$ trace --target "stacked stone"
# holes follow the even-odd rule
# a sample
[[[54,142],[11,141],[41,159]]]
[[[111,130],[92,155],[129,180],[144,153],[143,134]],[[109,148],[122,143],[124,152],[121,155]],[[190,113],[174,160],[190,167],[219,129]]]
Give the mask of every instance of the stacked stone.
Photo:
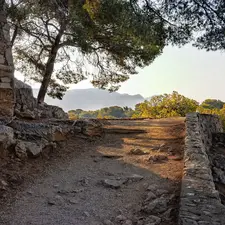
[[[13,116],[14,110],[14,100],[13,81],[14,71],[12,55],[10,38],[9,33],[9,27],[6,20],[5,9],[4,10],[5,5],[3,0],[0,0],[0,117],[9,117]]]
[[[203,115],[195,113],[187,114],[186,123],[186,133],[185,146],[184,159],[185,163],[184,172],[184,176],[182,182],[182,186],[180,203],[179,222],[180,225],[221,225],[225,224],[225,206],[221,204],[219,193],[216,191],[211,170],[211,167],[207,152],[209,150],[211,143],[212,133],[217,132],[221,132],[222,128],[220,121],[216,116]]]

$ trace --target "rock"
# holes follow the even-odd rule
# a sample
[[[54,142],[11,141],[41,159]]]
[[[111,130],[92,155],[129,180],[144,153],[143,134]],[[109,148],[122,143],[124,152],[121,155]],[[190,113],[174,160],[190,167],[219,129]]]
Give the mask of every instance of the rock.
[[[87,186],[89,183],[88,179],[84,178],[78,181],[80,182],[82,186]]]
[[[157,195],[160,196],[166,194],[168,194],[168,191],[163,189],[157,189],[156,192]]]
[[[51,126],[51,138],[53,142],[58,142],[67,140],[67,138],[70,132],[70,129],[66,128],[68,127],[58,126]]]
[[[27,156],[31,157],[35,157],[39,156],[42,151],[42,150],[44,146],[40,145],[38,145],[38,144],[34,142],[22,141],[21,140],[17,142],[15,149],[16,156],[20,158],[26,158]]]
[[[159,225],[161,222],[161,218],[158,217],[153,215],[151,215],[146,219],[145,224],[148,225]]]
[[[8,183],[6,181],[2,180],[1,181],[1,185],[6,187],[7,185],[8,187]]]
[[[172,208],[170,208],[162,214],[162,218],[166,219],[164,220],[169,220],[171,216],[174,209]]]
[[[125,216],[121,215],[120,215],[116,217],[115,220],[118,224],[119,223],[126,221],[127,219]]]
[[[159,148],[161,150],[166,149],[166,144],[164,143],[160,145]]]
[[[164,162],[168,160],[168,157],[163,155],[153,155],[155,156],[150,156],[148,160],[150,163],[159,163]]]
[[[131,220],[127,220],[122,224],[125,225],[133,225],[133,222]]]
[[[112,221],[108,220],[104,220],[103,224],[106,225],[114,225],[114,223]]]
[[[167,206],[168,200],[163,198],[158,198],[151,201],[144,205],[143,209],[141,210],[144,211],[146,213],[162,213],[166,211],[167,210]]]
[[[49,198],[47,203],[49,204],[47,205],[61,205],[64,201],[64,200],[61,196],[57,195],[51,198]]]
[[[72,204],[78,204],[78,201],[75,199],[69,199],[69,203]]]
[[[155,146],[151,148],[151,149],[155,151],[160,149],[160,146]]]
[[[144,177],[140,175],[136,174],[134,174],[128,177],[128,179],[129,182],[137,182],[143,179]]]
[[[33,192],[29,190],[28,192],[27,190],[27,194],[32,195],[33,195]]]
[[[12,175],[8,178],[8,182],[12,185],[17,185],[17,186],[22,184],[24,180],[24,177],[18,174],[14,174]]]
[[[225,184],[225,171],[222,170],[218,168],[214,167],[213,168],[213,173],[214,179],[218,180],[220,183]]]
[[[44,110],[49,111],[51,112],[52,118],[64,120],[67,120],[68,118],[68,114],[63,111],[63,109],[57,106],[49,105],[45,104],[44,109]]]
[[[84,214],[86,217],[90,217],[90,212],[89,214],[86,210],[84,213]]]
[[[145,200],[146,201],[151,201],[157,198],[157,197],[154,193],[150,191],[150,193],[149,191]]]
[[[87,136],[92,137],[98,136],[98,137],[102,136],[103,132],[103,128],[102,123],[95,119],[89,120],[79,120],[75,121],[75,124],[74,122],[73,126],[78,127],[82,128],[81,129],[81,133]]]
[[[14,130],[10,127],[2,125],[0,125],[0,156],[5,156],[6,152],[7,154],[7,149],[11,146],[15,144],[14,134]]]
[[[26,159],[27,157],[27,153],[25,145],[23,141],[18,141],[15,147],[15,154],[18,158],[22,159]]]
[[[131,149],[129,153],[135,155],[145,155],[150,153],[148,152],[138,148],[133,148],[135,149]]]
[[[39,155],[42,151],[43,146],[39,146],[39,145],[33,142],[24,142],[27,154],[29,155],[27,156],[35,157],[39,156]]]
[[[127,182],[127,179],[117,178],[119,179],[106,179],[102,181],[103,185],[106,187],[117,189],[121,187],[121,186]]]
[[[16,99],[15,110],[15,115],[19,118],[33,119],[46,118],[64,119],[64,120],[68,119],[68,114],[64,112],[62,108],[55,106],[49,105],[45,103],[41,104],[37,104],[37,101],[35,97],[34,99],[33,92],[31,86],[28,85],[21,81],[14,78],[15,95]]]
[[[147,190],[149,191],[156,192],[154,191],[158,190],[159,187],[155,184],[152,184],[148,186]]]

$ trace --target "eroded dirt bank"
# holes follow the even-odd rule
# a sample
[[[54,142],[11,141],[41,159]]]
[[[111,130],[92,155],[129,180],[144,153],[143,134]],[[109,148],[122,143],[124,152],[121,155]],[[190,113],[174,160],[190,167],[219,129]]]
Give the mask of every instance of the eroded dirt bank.
[[[8,199],[7,204],[1,209],[0,224],[18,225],[31,224],[39,225],[64,224],[87,225],[118,224],[130,225],[135,224],[142,225],[155,224],[177,225],[177,213],[180,189],[180,181],[182,177],[183,166],[184,128],[184,119],[179,119],[148,120],[138,121],[111,121],[111,125],[107,125],[105,137],[100,140],[90,142],[86,140],[78,139],[69,140],[60,146],[56,155],[52,155],[49,160],[36,159],[29,161],[25,166],[23,162],[16,162],[13,166],[6,162],[2,162],[1,167],[2,173],[1,177],[20,176],[24,185],[12,184],[16,194],[6,195],[2,189],[2,196]],[[14,179],[16,183],[21,179]]]

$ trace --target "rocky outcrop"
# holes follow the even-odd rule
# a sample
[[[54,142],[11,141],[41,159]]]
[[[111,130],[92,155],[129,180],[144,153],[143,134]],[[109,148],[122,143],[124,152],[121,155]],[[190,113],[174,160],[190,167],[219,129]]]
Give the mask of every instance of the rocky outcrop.
[[[90,138],[99,137],[103,135],[103,130],[102,125],[99,121],[95,120],[76,121],[62,120],[49,120],[44,123],[38,122],[28,122],[17,120],[11,121],[2,121],[0,128],[0,157],[6,156],[9,152],[13,152],[15,156],[21,159],[25,159],[29,157],[37,157],[41,154],[46,150],[51,151],[56,147],[56,143],[60,142],[65,141],[70,137],[78,136],[82,136],[86,138]]]
[[[37,100],[33,96],[33,92],[31,86],[30,86],[19,80],[18,81],[15,77],[15,91],[16,101],[15,110],[15,114],[18,118],[33,119],[44,119],[48,118],[63,119],[68,119],[68,116],[60,107],[49,105],[45,103],[41,104],[42,105],[37,104]]]
[[[217,225],[224,225],[225,206],[221,204],[221,200],[218,192],[215,187],[213,179],[209,157],[209,153],[212,143],[212,137],[214,133],[222,132],[222,126],[218,117],[213,115],[204,115],[196,113],[186,115],[186,133],[184,157],[185,164],[180,203],[179,222],[180,225],[200,225],[204,224]]]

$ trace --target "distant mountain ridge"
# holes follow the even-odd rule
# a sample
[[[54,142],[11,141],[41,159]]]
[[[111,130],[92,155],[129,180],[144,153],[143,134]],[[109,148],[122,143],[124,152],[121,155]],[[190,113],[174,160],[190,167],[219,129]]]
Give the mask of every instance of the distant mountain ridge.
[[[134,95],[125,94],[121,94],[117,92],[110,93],[108,92],[109,91],[92,88],[88,89],[74,89],[67,91],[64,97],[63,96],[63,100],[53,99],[48,96],[46,97],[45,102],[52,105],[56,105],[63,108],[66,112],[67,111],[74,109],[92,110],[96,110],[104,107],[115,106],[125,107],[126,106],[133,108],[135,107],[135,105],[146,100],[140,94]],[[35,97],[37,96],[38,90],[34,88],[33,92]]]

